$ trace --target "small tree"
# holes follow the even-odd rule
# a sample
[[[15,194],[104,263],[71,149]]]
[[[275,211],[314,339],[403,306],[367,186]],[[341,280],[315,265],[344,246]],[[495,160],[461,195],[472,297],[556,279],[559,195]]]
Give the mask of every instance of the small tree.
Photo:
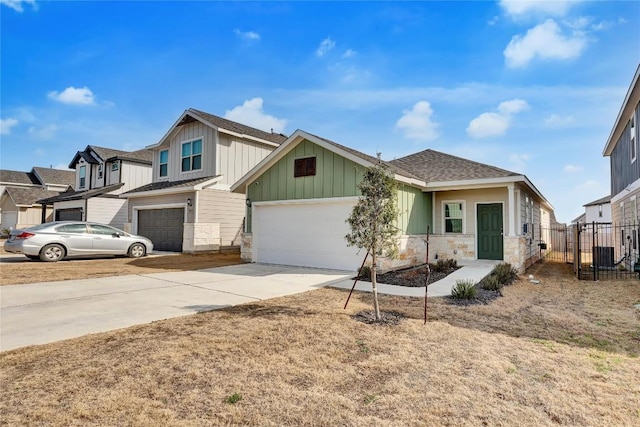
[[[358,185],[361,195],[350,216],[347,221],[350,226],[351,232],[345,236],[349,246],[354,246],[367,250],[372,257],[371,276],[375,316],[377,321],[381,320],[377,290],[376,272],[378,256],[382,255],[394,258],[397,252],[396,239],[397,230],[394,224],[398,214],[396,204],[397,184],[387,167],[383,165],[378,154],[378,164],[367,168],[364,173],[362,181]]]

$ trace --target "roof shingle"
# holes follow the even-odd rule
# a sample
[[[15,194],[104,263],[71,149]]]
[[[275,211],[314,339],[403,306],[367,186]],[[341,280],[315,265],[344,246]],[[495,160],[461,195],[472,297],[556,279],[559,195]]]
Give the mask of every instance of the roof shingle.
[[[13,183],[17,184],[38,185],[42,185],[34,174],[30,172],[26,172],[9,170],[0,170],[0,182],[5,184],[9,184]]]
[[[75,171],[40,167],[34,167],[33,169],[36,173],[43,181],[44,184],[52,184],[74,186],[75,182]]]
[[[428,183],[466,180],[483,179],[522,176],[520,174],[489,165],[484,164],[433,150],[429,149],[417,153],[388,162],[409,171]]]
[[[207,181],[215,177],[213,176],[206,177],[176,181],[168,181],[154,182],[128,191],[122,194],[129,194],[152,191],[165,189],[170,188],[182,188],[180,187],[188,188]]]
[[[264,140],[277,144],[283,143],[287,138],[287,136],[278,133],[268,132],[242,124],[192,108],[188,108],[187,112],[192,115],[196,115],[215,126],[241,134],[247,135]],[[178,126],[191,122],[185,117],[182,122],[178,124]]]
[[[5,190],[8,195],[9,195],[16,205],[23,206],[31,206],[37,203],[38,200],[55,196],[59,194],[59,193],[55,191],[45,190],[41,188],[29,188],[11,187],[7,187]]]

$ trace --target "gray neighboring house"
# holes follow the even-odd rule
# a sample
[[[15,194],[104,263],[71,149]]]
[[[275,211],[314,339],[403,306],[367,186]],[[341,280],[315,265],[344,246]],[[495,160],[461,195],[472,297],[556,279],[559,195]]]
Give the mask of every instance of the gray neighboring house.
[[[68,191],[52,197],[40,199],[40,203],[53,205],[53,220],[79,220],[90,221],[107,224],[122,229],[127,219],[127,200],[119,198],[119,194],[151,182],[151,168],[152,152],[145,149],[130,152],[92,145],[88,145],[83,151],[78,151],[69,165],[70,169],[75,169],[74,176],[74,185],[75,191]]]
[[[33,167],[30,172],[25,172],[5,170],[0,170],[0,212],[2,229],[24,228],[51,220],[52,212],[52,207],[46,204],[42,205],[38,201],[43,198],[55,196],[73,186],[75,173],[71,171],[40,167]]]
[[[124,230],[151,238],[156,250],[192,252],[219,250],[225,248],[239,248],[245,212],[245,196],[230,192],[231,185],[239,179],[287,139],[285,135],[261,130],[195,109],[187,109],[157,143],[147,147],[153,154],[152,180],[148,184],[123,193],[120,197],[128,199],[128,220]]]

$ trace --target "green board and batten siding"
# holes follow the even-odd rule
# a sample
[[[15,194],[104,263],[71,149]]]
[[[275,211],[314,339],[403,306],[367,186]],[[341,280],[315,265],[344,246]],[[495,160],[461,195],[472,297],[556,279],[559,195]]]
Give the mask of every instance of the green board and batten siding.
[[[360,196],[357,185],[362,179],[364,167],[331,151],[309,141],[305,140],[298,145],[248,186],[247,197],[252,203],[268,201],[346,197]],[[425,234],[426,226],[432,222],[431,194],[405,185],[399,185],[398,194],[398,207],[400,212],[399,225],[402,234]],[[294,159],[316,156],[316,175],[294,178]],[[247,231],[251,233],[251,209],[247,209]]]

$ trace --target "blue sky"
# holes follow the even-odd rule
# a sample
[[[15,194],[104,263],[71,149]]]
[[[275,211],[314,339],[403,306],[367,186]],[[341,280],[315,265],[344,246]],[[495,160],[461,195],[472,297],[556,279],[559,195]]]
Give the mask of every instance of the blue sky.
[[[1,46],[1,169],[28,170],[33,166],[66,167],[76,152],[89,144],[127,150],[138,149],[157,142],[184,110],[191,107],[267,130],[289,133],[302,129],[373,155],[379,150],[387,160],[430,148],[526,174],[554,206],[559,220],[569,221],[583,212],[582,205],[609,193],[609,161],[601,154],[640,57],[640,1],[319,2],[40,1],[0,0]]]

